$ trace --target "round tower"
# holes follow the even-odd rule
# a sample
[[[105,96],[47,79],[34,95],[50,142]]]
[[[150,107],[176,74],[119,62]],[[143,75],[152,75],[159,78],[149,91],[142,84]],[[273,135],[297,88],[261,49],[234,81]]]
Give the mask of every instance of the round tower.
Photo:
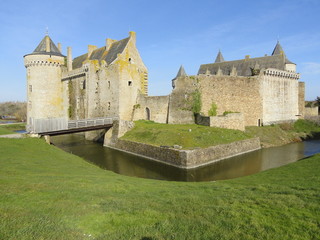
[[[27,70],[27,130],[34,131],[34,125],[36,121],[41,121],[46,119],[61,118],[66,118],[67,114],[66,106],[64,96],[64,88],[61,80],[62,68],[65,62],[65,56],[62,55],[60,51],[47,34],[33,52],[24,56],[24,64]]]

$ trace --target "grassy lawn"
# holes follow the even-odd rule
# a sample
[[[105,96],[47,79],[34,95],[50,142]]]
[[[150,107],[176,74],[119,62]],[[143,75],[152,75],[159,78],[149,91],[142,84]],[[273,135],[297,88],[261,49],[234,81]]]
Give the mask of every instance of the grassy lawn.
[[[312,136],[315,132],[320,132],[320,127],[311,122],[304,120],[299,120],[294,123],[289,123],[260,127],[246,127],[246,131],[244,132],[237,130],[210,127],[193,124],[162,124],[149,121],[140,120],[135,122],[135,127],[124,135],[121,139],[145,143],[158,146],[165,145],[169,146],[178,145],[182,146],[185,149],[190,149],[198,147],[203,148],[215,145],[228,143],[255,137],[259,137],[263,147],[267,147],[278,146],[290,143],[290,142],[301,141],[301,137],[304,138],[308,136]]]
[[[0,240],[23,239],[97,239],[127,239],[149,240],[168,239],[256,239],[303,239],[307,240],[320,238],[320,155],[315,156],[277,169],[270,170],[254,175],[226,181],[193,183],[159,181],[127,177],[103,170],[61,150],[46,144],[40,139],[0,139]]]
[[[25,128],[25,123],[19,123],[17,124],[12,124],[4,125],[0,125],[0,135],[14,134],[15,132],[16,131],[21,130],[25,130],[26,126]]]
[[[193,124],[162,124],[149,121],[140,120],[135,122],[135,127],[130,131],[125,134],[121,139],[145,143],[158,146],[163,145],[171,146],[175,145],[179,145],[183,147],[183,149],[187,149],[199,147],[203,148],[211,146],[220,144],[224,144],[236,141],[247,139],[252,137],[242,131],[236,130],[225,129],[219,128],[209,127]]]

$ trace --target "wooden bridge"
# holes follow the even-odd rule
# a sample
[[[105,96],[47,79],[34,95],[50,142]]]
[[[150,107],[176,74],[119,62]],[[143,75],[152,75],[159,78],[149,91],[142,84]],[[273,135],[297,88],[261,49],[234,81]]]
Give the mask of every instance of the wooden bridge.
[[[113,126],[113,122],[116,118],[98,118],[90,119],[74,120],[70,120],[63,118],[50,118],[48,119],[33,119],[27,130],[31,133],[35,133],[44,136],[53,136],[81,132],[111,128]]]

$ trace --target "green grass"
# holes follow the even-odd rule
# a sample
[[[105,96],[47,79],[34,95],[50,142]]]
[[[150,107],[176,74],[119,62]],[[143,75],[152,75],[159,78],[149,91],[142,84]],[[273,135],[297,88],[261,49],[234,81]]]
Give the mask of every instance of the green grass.
[[[307,120],[298,120],[294,123],[285,123],[277,125],[273,125],[261,127],[249,126],[251,127],[246,127],[246,133],[252,136],[259,137],[263,147],[267,147],[278,146],[286,144],[293,142],[301,141],[301,139],[310,138],[314,137],[318,133],[320,132],[320,127],[313,123]]]
[[[17,131],[20,130],[25,130],[25,124],[23,123],[21,124],[12,124],[4,125],[0,125],[0,135],[14,134],[16,130]]]
[[[145,143],[158,146],[164,145],[168,146],[179,145],[183,147],[183,149],[189,149],[198,147],[203,148],[211,146],[220,144],[224,144],[236,141],[247,139],[251,137],[247,134],[241,131],[237,130],[225,129],[219,128],[209,127],[193,124],[164,124],[156,123],[149,121],[140,120],[135,122],[135,127],[130,131],[125,134],[121,139]]]
[[[162,124],[149,121],[140,120],[135,122],[135,127],[124,135],[121,139],[144,143],[159,146],[164,145],[168,146],[179,145],[183,147],[183,149],[190,149],[199,147],[203,148],[215,145],[223,144],[255,137],[259,137],[262,145],[264,147],[280,146],[292,142],[301,141],[301,138],[311,137],[316,133],[320,133],[320,127],[310,121],[304,120],[299,120],[294,123],[286,123],[275,125],[260,127],[251,126],[247,127],[245,132],[237,130],[226,129],[210,127],[192,124]]]
[[[293,125],[293,127],[294,131],[299,132],[303,132],[308,134],[317,133],[315,132],[320,132],[320,126],[310,121],[306,120],[297,120]]]
[[[283,167],[266,171],[258,174],[227,181],[192,183],[159,181],[127,177],[103,170],[61,150],[46,144],[41,139],[0,139],[0,239],[12,240],[63,239],[94,239],[98,240],[105,239],[111,240],[116,239],[151,239],[155,240],[166,239],[246,239],[275,239],[288,240],[297,239],[301,240],[320,239],[320,155],[315,156]]]

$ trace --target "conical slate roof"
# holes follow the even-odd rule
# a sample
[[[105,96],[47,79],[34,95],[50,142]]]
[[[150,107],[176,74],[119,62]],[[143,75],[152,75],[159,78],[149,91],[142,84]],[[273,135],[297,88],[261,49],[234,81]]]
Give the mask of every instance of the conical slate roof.
[[[27,55],[39,55],[37,54],[44,55],[51,55],[60,56],[64,57],[51,39],[48,35],[46,35],[39,44],[34,51],[30,54]],[[47,37],[49,40],[50,46],[50,50],[48,53],[46,50],[46,41]]]
[[[288,60],[282,47],[280,44],[279,40],[278,40],[276,45],[272,53],[272,56],[277,55],[282,55],[280,54],[284,55],[285,59],[285,63],[288,64],[295,64],[293,63],[289,60]]]
[[[220,50],[219,50],[218,54],[216,58],[215,63],[220,63],[225,61],[223,56]]]
[[[176,77],[174,78],[177,78],[181,76],[187,76],[187,75],[183,66],[181,65]]]
[[[274,55],[284,54],[283,48],[281,46],[279,41],[277,41],[277,43],[272,53],[272,57]]]

